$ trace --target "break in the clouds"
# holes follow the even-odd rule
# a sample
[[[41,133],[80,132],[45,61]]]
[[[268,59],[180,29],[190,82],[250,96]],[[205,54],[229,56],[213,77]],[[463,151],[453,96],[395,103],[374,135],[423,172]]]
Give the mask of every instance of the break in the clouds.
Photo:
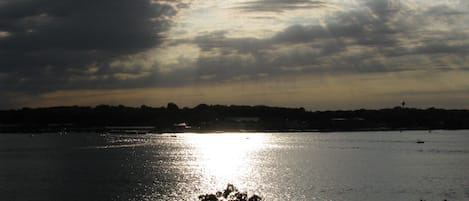
[[[469,74],[469,24],[469,4],[465,1],[404,0],[314,1],[310,0],[180,1],[120,0],[116,1],[38,0],[0,0],[0,88],[4,96],[2,107],[13,107],[17,105],[51,105],[47,102],[34,104],[30,97],[46,98],[51,101],[50,94],[65,94],[79,99],[81,90],[98,90],[105,94],[107,90],[145,90],[149,93],[168,90],[181,91],[179,99],[188,104],[196,104],[202,101],[215,103],[219,101],[232,104],[240,103],[240,98],[232,98],[233,102],[225,101],[231,97],[218,88],[208,99],[186,94],[187,90],[199,86],[209,91],[211,86],[226,86],[227,91],[242,83],[251,83],[249,87],[251,91],[263,91],[263,83],[280,82],[283,87],[269,88],[269,95],[253,102],[314,107],[307,102],[319,103],[313,98],[324,97],[323,104],[335,103],[337,107],[350,103],[364,101],[377,106],[409,97],[427,107],[432,105],[430,94],[436,91],[451,91],[434,102],[445,107],[469,107],[461,103],[469,86],[469,81],[455,80]],[[287,100],[282,96],[296,92],[297,100]],[[322,94],[324,88],[338,92],[335,96]],[[348,90],[357,96],[340,97]],[[153,96],[152,100],[159,103],[163,99]],[[390,79],[396,79],[395,85],[390,88]],[[134,100],[147,100],[143,94]],[[88,98],[86,104],[93,104],[92,100]],[[57,103],[60,95],[51,102]],[[312,83],[311,79],[324,81]]]

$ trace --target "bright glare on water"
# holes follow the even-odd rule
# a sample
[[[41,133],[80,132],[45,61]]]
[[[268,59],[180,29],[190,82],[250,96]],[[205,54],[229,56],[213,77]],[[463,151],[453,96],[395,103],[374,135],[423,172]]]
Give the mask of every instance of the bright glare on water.
[[[184,144],[186,144],[191,148],[187,150],[187,154],[195,156],[195,161],[187,161],[189,166],[197,170],[200,175],[201,183],[207,185],[213,189],[212,193],[229,183],[238,184],[238,187],[245,187],[245,181],[249,181],[249,178],[258,178],[261,170],[256,165],[255,156],[265,146],[266,135],[262,134],[251,134],[229,133],[223,134],[188,134],[180,135],[184,140]]]
[[[469,131],[406,131],[402,132],[354,132],[332,133],[257,133],[165,134],[128,135],[70,134],[66,135],[48,134],[35,135],[23,134],[0,134],[0,200],[100,200],[197,200],[197,195],[221,191],[231,182],[241,191],[247,191],[249,195],[258,194],[266,200],[310,200],[359,201],[368,200],[399,201],[418,201],[469,200]]]

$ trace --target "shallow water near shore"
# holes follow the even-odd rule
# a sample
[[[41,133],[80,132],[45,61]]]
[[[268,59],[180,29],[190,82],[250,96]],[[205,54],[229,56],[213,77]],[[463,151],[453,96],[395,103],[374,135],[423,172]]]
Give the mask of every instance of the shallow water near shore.
[[[241,191],[260,195],[266,200],[319,200],[350,201],[376,200],[391,201],[408,201],[424,199],[428,201],[457,200],[469,200],[469,130],[456,131],[352,132],[328,133],[229,133],[195,134],[187,133],[175,134],[107,135],[91,133],[71,133],[66,135],[50,134],[31,135],[27,134],[0,134],[0,200],[147,200],[196,200],[199,194],[213,193],[226,187],[227,183],[233,183]]]

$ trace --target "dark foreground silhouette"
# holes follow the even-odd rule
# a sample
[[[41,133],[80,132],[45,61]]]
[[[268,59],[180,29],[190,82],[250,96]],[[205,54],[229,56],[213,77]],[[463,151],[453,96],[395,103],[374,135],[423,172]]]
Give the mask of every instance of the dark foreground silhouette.
[[[175,103],[170,103],[165,107],[150,107],[146,106],[134,107],[101,105],[94,107],[71,106],[63,107],[37,108],[26,108],[0,111],[0,133],[10,133],[14,132],[23,133],[58,132],[70,131],[79,132],[115,132],[144,133],[151,132],[155,133],[164,132],[204,132],[227,131],[237,132],[244,131],[252,132],[291,131],[355,131],[378,130],[417,130],[452,129],[469,129],[469,110],[451,110],[431,108],[425,109],[408,108],[401,106],[386,109],[374,110],[365,109],[344,111],[308,111],[303,108],[289,108],[262,106],[212,105],[201,104],[192,108],[179,108]]]
[[[223,192],[219,191],[214,194],[209,194],[201,195],[198,197],[200,201],[217,201],[221,200],[238,201],[261,201],[262,199],[259,195],[254,195],[248,198],[248,194],[245,192],[239,192],[237,188],[232,184],[228,184],[226,189]]]

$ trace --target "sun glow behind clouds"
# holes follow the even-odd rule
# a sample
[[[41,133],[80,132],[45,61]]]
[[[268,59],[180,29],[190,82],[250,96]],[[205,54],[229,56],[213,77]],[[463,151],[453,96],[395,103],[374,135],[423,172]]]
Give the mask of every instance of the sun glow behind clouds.
[[[260,151],[265,148],[265,143],[268,138],[267,134],[258,134],[226,133],[221,134],[185,134],[184,139],[188,145],[192,146],[195,153],[192,153],[199,158],[196,159],[196,164],[191,164],[199,167],[203,176],[201,183],[210,185],[214,189],[224,186],[228,183],[232,183],[243,189],[251,182],[253,178],[257,178],[260,173],[256,165],[255,153]]]
[[[469,82],[466,78],[469,73],[467,51],[469,47],[469,17],[469,1],[457,0],[330,0],[326,1],[294,0],[152,1],[155,5],[149,6],[148,0],[135,0],[125,5],[108,7],[106,1],[97,4],[96,9],[84,9],[93,4],[76,1],[66,7],[77,15],[57,16],[65,7],[51,3],[46,11],[32,3],[16,3],[12,0],[0,1],[0,10],[11,14],[11,24],[26,25],[14,30],[9,26],[0,27],[0,94],[0,108],[41,107],[65,105],[87,105],[110,104],[162,106],[169,102],[191,107],[201,103],[211,104],[262,105],[301,107],[314,110],[326,110],[392,107],[404,99],[418,107],[469,108],[467,101]],[[98,20],[76,20],[73,16],[100,16]],[[74,32],[77,28],[86,32],[68,37],[60,37]],[[104,17],[100,15],[102,8],[109,8]],[[85,45],[79,41],[88,41]]]

